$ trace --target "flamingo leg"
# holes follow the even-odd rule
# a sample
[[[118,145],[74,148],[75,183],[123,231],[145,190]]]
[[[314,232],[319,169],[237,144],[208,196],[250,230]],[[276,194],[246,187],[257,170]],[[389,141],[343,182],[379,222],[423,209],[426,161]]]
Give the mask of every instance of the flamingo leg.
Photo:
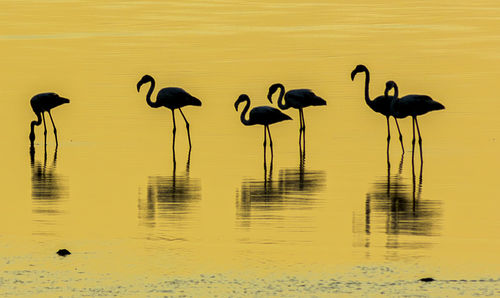
[[[176,165],[175,152],[175,143],[176,129],[175,116],[173,108],[171,111],[172,111],[173,129],[172,133],[173,135],[172,147],[173,157],[174,169]]]
[[[44,127],[44,141],[46,145],[46,141],[47,133],[46,124],[44,114],[44,112],[40,113],[42,114],[42,116]]]
[[[387,163],[388,169],[390,169],[390,162],[389,147],[390,143],[388,140],[387,145],[386,153]]]
[[[388,134],[387,138],[387,142],[389,143],[391,138],[390,133],[389,117],[390,116],[386,116],[387,124]]]
[[[387,142],[387,148],[386,152],[387,160],[388,167],[390,167],[390,161],[389,152],[390,138],[390,129],[389,120],[389,116],[386,116],[387,127],[388,131]]]
[[[300,111],[302,118],[302,129],[305,133],[305,127],[306,129],[305,124],[305,120],[303,112],[303,109],[300,109]]]
[[[418,124],[418,121],[416,117],[415,116],[415,121],[416,125],[419,138],[419,143],[420,151],[421,163],[423,163],[423,159],[422,146],[422,140]]]
[[[400,131],[399,125],[397,119],[394,117],[395,122],[398,130],[399,136],[399,138],[401,145],[403,153],[404,155],[405,149],[404,151],[403,139],[402,135]]]
[[[412,161],[412,196],[413,207],[412,209],[414,213],[415,211],[415,173],[414,164]]]
[[[191,151],[189,151],[186,164],[186,171],[187,175],[189,175],[190,167],[190,161]]]
[[[415,117],[412,117],[413,134],[412,145],[415,145]]]
[[[401,157],[399,165],[399,175],[401,175],[403,167],[404,153],[401,155]]]
[[[299,147],[303,144],[301,143],[303,130],[302,129],[302,114],[300,108],[299,110],[299,121],[300,125],[299,132]]]
[[[414,155],[415,139],[415,119],[413,116],[412,119],[413,136],[412,143],[412,168],[414,168]]]
[[[271,162],[273,159],[273,144],[271,136],[270,130],[268,125],[266,125],[268,134],[269,136],[270,143],[271,155]]]
[[[180,107],[179,110],[182,116],[183,117],[186,124],[186,126],[188,137],[189,145],[190,151],[191,149],[191,144],[190,131],[189,129],[190,125],[183,113]]]
[[[301,116],[302,122],[302,126],[303,136],[302,134],[303,147],[304,155],[305,153],[305,136],[306,138],[305,129],[305,120],[303,112],[303,109],[300,109],[300,113],[302,117]]]
[[[264,155],[264,168],[266,168],[266,145],[267,133],[266,131],[267,127],[268,126],[264,125],[264,138],[263,147],[264,151],[263,149]]]
[[[55,124],[51,115],[50,111],[49,109],[48,113],[50,117],[51,122],[52,122],[54,134],[55,135],[56,147],[57,149],[58,145],[57,130],[55,126]]]

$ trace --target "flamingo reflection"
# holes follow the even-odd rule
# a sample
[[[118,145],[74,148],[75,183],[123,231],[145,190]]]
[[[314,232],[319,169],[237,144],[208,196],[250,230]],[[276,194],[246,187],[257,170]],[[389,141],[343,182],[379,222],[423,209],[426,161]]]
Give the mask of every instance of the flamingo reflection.
[[[385,247],[393,249],[402,248],[416,249],[432,245],[432,236],[438,235],[439,227],[439,219],[441,212],[441,205],[439,201],[425,199],[421,199],[423,179],[422,181],[422,167],[421,166],[418,181],[415,172],[415,167],[412,161],[412,173],[411,186],[402,175],[404,154],[402,155],[398,173],[392,175],[389,163],[387,169],[387,174],[383,179],[379,180],[374,183],[374,189],[366,194],[365,207],[364,232],[365,236],[364,246],[371,247],[370,241],[374,234],[383,233],[386,235],[386,240]],[[416,236],[411,238],[405,237],[401,235]],[[355,229],[360,230],[358,225]]]
[[[244,179],[237,196],[237,218],[242,226],[249,226],[252,221],[259,221],[267,223],[281,219],[285,217],[283,211],[302,211],[313,208],[316,203],[317,196],[322,190],[326,183],[325,172],[317,170],[306,170],[302,159],[298,168],[290,168],[280,169],[277,177],[273,177],[273,172],[272,163],[269,169],[264,164],[264,175],[263,179]]]
[[[178,173],[174,164],[172,175],[162,176],[148,176],[146,199],[139,199],[139,217],[142,223],[147,226],[153,227],[158,224],[177,225],[183,225],[183,222],[195,206],[195,202],[199,200],[201,196],[201,185],[199,180],[190,178],[190,153],[187,159],[185,172],[181,174]]]
[[[54,151],[53,158],[51,164],[47,165],[47,151],[45,146],[43,157],[43,163],[40,161],[35,159],[35,151],[30,149],[30,156],[32,191],[32,199],[34,218],[44,230],[36,233],[45,234],[52,233],[59,216],[63,213],[63,211],[60,203],[68,197],[68,187],[65,178],[58,174],[56,169],[57,161],[57,147]]]

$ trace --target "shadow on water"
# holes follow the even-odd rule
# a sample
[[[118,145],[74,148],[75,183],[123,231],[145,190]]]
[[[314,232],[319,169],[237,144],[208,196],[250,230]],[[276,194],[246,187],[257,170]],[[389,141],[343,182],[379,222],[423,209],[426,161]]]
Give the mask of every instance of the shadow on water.
[[[30,160],[32,176],[32,199],[34,219],[42,230],[34,233],[39,234],[52,234],[55,225],[56,225],[60,215],[64,212],[61,207],[61,202],[68,198],[69,193],[66,178],[57,173],[57,146],[54,150],[52,161],[48,165],[47,149],[44,145],[43,161],[36,160],[35,155],[35,151],[33,147],[30,148]]]
[[[181,226],[187,215],[191,212],[194,207],[194,203],[200,199],[201,195],[201,184],[199,179],[193,179],[189,177],[190,163],[190,151],[186,163],[185,173],[178,174],[174,161],[173,171],[172,175],[164,176],[148,176],[146,199],[139,199],[139,218],[142,225],[152,227],[166,225],[177,225]]]
[[[326,176],[324,171],[306,169],[304,163],[303,155],[301,154],[300,164],[298,168],[290,168],[280,169],[277,177],[274,177],[272,162],[268,168],[264,163],[264,179],[244,179],[237,195],[237,219],[242,227],[249,227],[252,221],[261,221],[265,222],[283,219],[287,215],[280,211],[289,210],[304,210],[312,208],[317,204],[316,200],[318,192],[319,194],[326,184]],[[300,220],[297,217],[292,220]]]
[[[376,234],[386,234],[385,244],[379,244],[391,249],[416,249],[428,247],[433,244],[433,236],[438,236],[440,227],[441,205],[439,201],[422,198],[423,180],[422,172],[424,164],[420,164],[419,176],[415,176],[415,166],[412,161],[412,175],[411,180],[402,176],[404,155],[402,155],[397,174],[391,174],[391,167],[387,162],[387,175],[373,184],[373,189],[366,194],[364,218],[364,227],[355,227],[357,233],[366,235],[361,245],[366,247],[377,246],[375,239],[379,238]]]

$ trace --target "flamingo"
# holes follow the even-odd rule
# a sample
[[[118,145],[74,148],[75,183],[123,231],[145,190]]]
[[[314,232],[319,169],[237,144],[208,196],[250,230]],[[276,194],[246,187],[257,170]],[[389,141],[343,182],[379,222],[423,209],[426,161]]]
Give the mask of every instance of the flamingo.
[[[327,104],[325,100],[320,97],[316,95],[309,89],[298,89],[290,90],[285,93],[285,89],[283,85],[279,83],[275,83],[269,87],[269,91],[267,96],[268,100],[272,103],[272,96],[279,88],[280,90],[279,98],[277,102],[278,106],[281,110],[285,110],[291,107],[299,110],[300,125],[299,134],[299,145],[301,140],[302,135],[304,134],[303,140],[305,145],[305,123],[303,111],[303,108],[310,106],[319,106]]]
[[[382,114],[386,116],[388,133],[387,140],[388,144],[390,141],[390,134],[389,117],[392,116],[391,104],[392,104],[393,97],[379,96],[374,99],[375,100],[370,100],[369,91],[370,74],[366,66],[362,65],[357,65],[355,69],[351,73],[351,80],[355,80],[354,79],[357,73],[361,72],[365,72],[365,101],[368,106],[374,111]],[[397,127],[400,141],[403,153],[404,153],[403,139],[400,130],[396,117],[394,117]]]
[[[58,145],[57,130],[54,123],[53,119],[51,115],[51,109],[63,104],[70,102],[69,99],[61,97],[58,94],[51,92],[34,95],[31,99],[30,103],[33,110],[37,117],[37,120],[31,122],[31,128],[30,132],[29,137],[31,144],[31,148],[34,148],[35,135],[34,131],[34,127],[40,125],[43,119],[45,141],[46,143],[47,130],[45,121],[44,112],[47,112],[49,115],[53,126],[54,136],[55,134],[56,148]]]
[[[266,129],[269,136],[271,153],[271,160],[273,156],[273,145],[269,125],[280,122],[286,120],[292,120],[292,118],[287,115],[283,113],[278,109],[268,106],[260,106],[252,108],[249,114],[249,119],[247,120],[245,116],[250,106],[250,98],[245,94],[241,94],[234,104],[235,110],[238,111],[238,107],[241,102],[247,102],[241,113],[240,119],[243,124],[248,126],[252,125],[259,124],[264,126],[264,141],[263,145],[265,151],[266,143]]]
[[[398,85],[393,81],[388,81],[386,84],[386,88],[384,94],[387,98],[390,90],[394,88],[394,93],[391,108],[394,118],[404,118],[408,116],[412,116],[413,136],[412,145],[415,145],[415,125],[416,125],[419,138],[419,143],[421,160],[422,162],[422,140],[418,124],[417,117],[418,116],[422,115],[434,110],[446,109],[442,104],[434,100],[430,97],[426,95],[407,95],[398,99]]]
[[[188,105],[201,106],[201,101],[198,99],[192,96],[184,90],[180,88],[176,87],[170,87],[161,89],[158,93],[156,101],[154,102],[151,101],[151,96],[153,91],[155,87],[155,80],[149,75],[144,75],[141,79],[137,84],[137,91],[139,92],[142,85],[149,82],[151,83],[149,90],[146,96],[146,101],[149,106],[153,108],[165,107],[171,109],[172,114],[173,126],[173,140],[172,149],[175,145],[175,140],[176,128],[174,110],[178,108],[186,124],[186,126],[189,144],[189,149],[191,152],[191,140],[190,136],[189,123],[183,113],[181,108]]]

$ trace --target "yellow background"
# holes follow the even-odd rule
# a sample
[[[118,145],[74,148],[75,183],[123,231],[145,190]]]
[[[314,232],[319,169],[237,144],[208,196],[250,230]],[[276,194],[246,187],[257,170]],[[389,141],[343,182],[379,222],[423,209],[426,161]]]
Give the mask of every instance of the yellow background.
[[[383,4],[366,1],[269,2],[225,1],[208,2],[74,1],[3,1],[0,17],[2,137],[0,232],[0,254],[9,261],[8,274],[31,266],[62,274],[70,269],[56,262],[54,252],[64,247],[73,252],[72,262],[91,282],[109,273],[102,283],[115,284],[115,278],[140,283],[143,276],[188,275],[211,272],[226,272],[263,275],[312,272],[320,275],[338,273],[361,264],[386,264],[403,269],[410,280],[424,274],[466,278],[498,273],[500,241],[498,211],[499,144],[498,93],[500,34],[498,1],[387,1]],[[387,178],[385,117],[370,110],[363,100],[364,74],[359,74],[352,83],[350,73],[357,64],[365,64],[371,72],[370,94],[373,98],[382,94],[387,80],[396,80],[401,94],[428,94],[447,108],[420,117],[425,162],[421,182],[418,186],[419,167],[415,168],[419,204],[427,213],[411,217],[410,228],[388,207],[372,208],[371,233],[365,233],[366,199],[382,196]],[[288,89],[309,88],[328,102],[328,106],[306,108],[307,148],[304,175],[312,179],[310,188],[278,192],[278,200],[242,202],[245,190],[265,191],[262,149],[262,127],[243,127],[232,104],[242,92],[249,95],[253,106],[270,104],[266,98],[268,87],[278,81]],[[173,180],[171,141],[172,118],[167,108],[153,109],[145,104],[146,84],[138,94],[135,85],[145,73],[155,77],[157,85],[154,95],[161,87],[179,86],[203,101],[203,107],[185,107],[184,112],[191,124],[192,150],[189,171],[186,167],[187,139],[183,120],[177,113],[176,188],[187,192],[179,203],[160,203],[158,185],[168,192]],[[296,182],[300,174],[298,146],[298,112],[292,109],[284,111],[295,120],[271,126],[274,143],[273,187]],[[72,101],[52,112],[60,136],[56,163],[52,127],[48,124],[47,159],[44,163],[43,127],[37,127],[35,165],[29,164],[29,123],[35,118],[28,101],[35,93],[54,91]],[[411,199],[413,185],[411,162],[411,119],[400,120],[406,151],[399,174],[400,149],[392,120],[391,179],[401,184],[402,197]],[[52,198],[35,198],[36,186],[53,190]]]

